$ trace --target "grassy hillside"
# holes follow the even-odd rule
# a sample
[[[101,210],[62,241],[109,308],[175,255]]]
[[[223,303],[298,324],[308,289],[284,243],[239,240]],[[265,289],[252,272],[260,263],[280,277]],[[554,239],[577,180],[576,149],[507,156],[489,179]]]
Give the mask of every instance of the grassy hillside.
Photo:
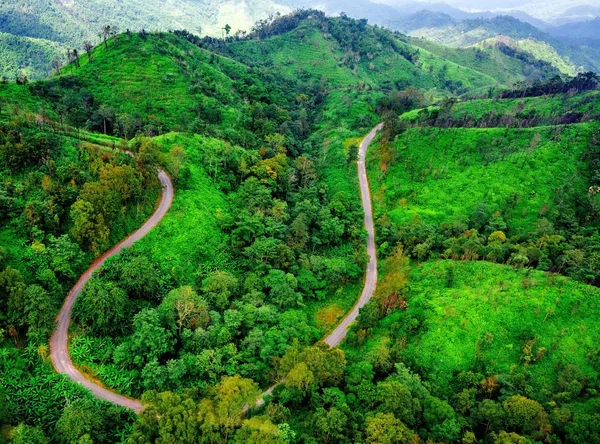
[[[597,101],[598,91],[569,95],[560,94],[531,97],[525,97],[518,99],[477,99],[460,101],[452,105],[450,109],[439,106],[432,106],[425,109],[416,109],[406,113],[400,118],[407,123],[420,125],[468,127],[496,127],[500,126],[517,127],[527,127],[543,125],[550,125],[597,120],[600,112]]]
[[[431,261],[412,268],[407,310],[397,311],[383,319],[362,344],[344,346],[351,361],[361,361],[363,356],[373,356],[379,347],[387,347],[396,362],[401,361],[412,370],[424,376],[424,380],[436,395],[450,400],[456,409],[464,408],[456,394],[471,376],[474,388],[466,387],[460,396],[473,396],[473,403],[464,412],[476,416],[483,394],[485,378],[492,378],[495,382],[488,395],[491,399],[505,400],[515,394],[524,395],[544,405],[551,405],[550,410],[567,409],[576,415],[595,412],[598,404],[594,394],[598,384],[597,343],[600,334],[593,319],[598,315],[598,289],[574,282],[568,279],[534,271],[478,262]],[[565,431],[565,422],[553,422],[554,432],[558,434]],[[501,426],[496,422],[492,428]]]
[[[376,217],[386,216],[397,227],[407,226],[417,218],[424,224],[452,224],[470,218],[481,204],[490,215],[503,216],[511,233],[532,232],[542,216],[539,212],[542,207],[550,215],[554,210],[553,197],[555,190],[575,177],[582,182],[575,186],[584,196],[589,185],[578,173],[584,169],[581,157],[593,129],[585,127],[564,128],[559,134],[554,128],[535,128],[520,130],[507,130],[503,128],[475,129],[411,129],[401,136],[391,152],[385,154],[391,161],[383,161],[381,149],[370,153],[370,169],[376,200]],[[539,138],[539,143],[532,149],[531,145],[534,138]],[[513,216],[508,221],[505,212]]]
[[[219,50],[248,64],[268,67],[276,70],[291,78],[310,79],[315,82],[328,79],[328,85],[344,86],[360,83],[373,89],[388,88],[402,88],[410,85],[425,89],[435,88],[458,93],[496,83],[508,85],[527,79],[549,78],[559,72],[549,65],[540,64],[536,59],[529,60],[489,51],[485,54],[480,50],[452,50],[409,39],[382,29],[366,27],[358,22],[343,18],[325,19],[316,13],[307,20],[295,21],[285,18],[274,22],[262,33],[257,34],[262,40],[251,39],[231,42],[226,48],[211,45],[209,41],[206,46]]]
[[[373,197],[381,275],[374,300],[364,307],[343,347],[349,366],[343,389],[350,409],[367,408],[380,415],[391,414],[418,428],[420,439],[481,440],[534,440],[554,439],[560,442],[576,442],[596,439],[598,368],[596,360],[598,334],[593,322],[597,309],[599,203],[596,188],[598,173],[595,91],[586,94],[543,96],[512,100],[476,100],[443,105],[437,111],[448,116],[437,128],[418,118],[420,111],[408,113],[403,119],[412,119],[411,125],[395,127],[389,120],[376,147],[369,152],[368,167]],[[510,128],[534,110],[548,120],[554,113],[571,112],[589,113],[590,123]],[[287,392],[283,391],[276,400],[286,404]],[[304,409],[306,417],[318,414],[315,410]],[[567,274],[572,279],[548,272]]]
[[[241,2],[227,1],[204,1],[184,0],[166,5],[161,0],[142,1],[138,0],[110,1],[100,0],[63,2],[56,0],[30,0],[25,7],[20,0],[5,0],[0,11],[0,32],[11,35],[7,39],[13,42],[18,41],[19,51],[6,51],[0,45],[0,60],[7,60],[10,54],[15,66],[3,64],[0,68],[0,76],[7,75],[12,76],[15,69],[32,68],[29,72],[32,79],[44,78],[51,69],[51,61],[55,54],[48,54],[36,61],[35,66],[29,66],[31,52],[27,53],[21,51],[30,44],[24,37],[43,40],[45,44],[60,49],[60,55],[64,58],[67,48],[79,48],[81,53],[84,41],[98,42],[98,34],[106,24],[123,32],[127,29],[138,32],[144,29],[148,31],[164,31],[176,29],[186,29],[200,34],[222,36],[224,25],[229,24],[234,32],[240,29],[249,30],[255,22],[277,12],[290,12],[291,8],[282,2],[275,2],[268,0],[245,0]]]
[[[456,48],[435,43],[426,39],[416,38],[409,38],[411,43],[444,59],[450,60],[460,65],[466,66],[490,76],[497,80],[500,84],[511,86],[515,83],[525,80],[537,80],[550,77],[554,74],[558,73],[557,66],[553,65],[543,58],[532,57],[522,52],[511,52],[503,51],[498,45],[478,45],[467,48]]]
[[[506,15],[487,19],[471,19],[453,23],[422,20],[407,30],[409,35],[431,41],[440,44],[459,48],[463,47],[478,46],[485,42],[493,42],[503,53],[514,55],[515,50],[519,52],[521,57],[527,57],[544,62],[553,66],[565,74],[570,75],[583,69],[596,71],[598,67],[597,51],[593,45],[589,45],[584,42],[565,40],[550,35],[527,23],[522,22],[515,18]]]

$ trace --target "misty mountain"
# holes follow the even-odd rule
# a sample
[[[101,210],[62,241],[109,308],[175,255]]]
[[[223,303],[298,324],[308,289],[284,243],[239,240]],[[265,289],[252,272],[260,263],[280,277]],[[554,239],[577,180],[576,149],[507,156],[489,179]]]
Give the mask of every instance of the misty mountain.
[[[427,38],[441,44],[459,47],[477,44],[487,39],[506,36],[514,40],[533,39],[550,45],[563,57],[568,57],[573,64],[594,70],[598,65],[595,51],[581,50],[582,45],[588,48],[596,45],[572,39],[577,30],[577,25],[554,28],[550,36],[539,29],[548,27],[546,23],[521,10],[482,12],[470,12],[442,3],[423,3],[411,1],[388,5],[365,0],[344,1],[340,0],[174,0],[167,2],[161,0],[29,0],[25,3],[21,0],[2,0],[0,11],[0,76],[13,77],[18,73],[37,78],[45,76],[50,70],[50,61],[55,57],[64,57],[68,48],[82,48],[83,41],[98,42],[101,29],[104,25],[111,25],[113,30],[149,31],[183,29],[200,35],[225,36],[225,24],[231,27],[230,33],[251,30],[255,23],[277,13],[285,14],[299,8],[323,10],[328,15],[345,14],[352,18],[365,19],[372,23],[415,36]],[[596,13],[593,6],[579,4],[565,12],[566,18]],[[586,26],[585,37],[595,39],[594,22]],[[549,56],[546,47],[540,54],[539,47],[534,57],[544,57],[548,60],[556,59],[555,55]]]
[[[567,37],[572,39],[597,40],[600,42],[600,17],[597,17],[592,20],[565,24],[561,26],[550,28],[547,30],[551,35],[559,37]]]

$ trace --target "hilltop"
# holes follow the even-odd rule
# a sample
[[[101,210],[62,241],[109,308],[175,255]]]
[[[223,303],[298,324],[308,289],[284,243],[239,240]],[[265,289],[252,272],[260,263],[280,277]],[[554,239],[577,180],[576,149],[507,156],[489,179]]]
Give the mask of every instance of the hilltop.
[[[599,70],[597,45],[592,42],[588,42],[583,39],[579,41],[564,39],[560,33],[554,33],[549,30],[542,30],[530,24],[510,16],[456,20],[445,14],[428,11],[422,11],[412,16],[390,23],[391,28],[407,33],[412,36],[422,38],[440,44],[456,47],[467,47],[492,42],[497,45],[516,49],[537,59],[542,60],[560,69],[564,74],[571,75],[582,70]]]
[[[295,442],[588,442],[598,435],[598,297],[599,159],[599,78],[590,72],[566,79],[555,67],[517,49],[510,51],[488,43],[466,48],[444,47],[346,17],[329,17],[311,10],[263,21],[250,33],[218,39],[185,32],[123,32],[82,54],[44,80],[0,83],[0,414],[2,437],[13,442],[269,442],[280,444]],[[139,400],[146,408],[137,416],[100,400],[51,369],[47,345],[57,312],[67,292],[90,265],[151,214],[161,192],[156,176],[159,169],[170,174],[176,196],[164,219],[134,245],[101,264],[75,303],[67,345],[74,366],[95,384]],[[362,309],[340,349],[319,342],[350,312],[363,288],[367,259],[357,164],[360,140],[380,122],[385,123],[366,156],[375,220],[379,280],[374,298]],[[255,405],[260,392],[275,385],[262,406]]]
[[[0,14],[0,75],[14,79],[16,75],[24,75],[33,79],[43,78],[51,72],[53,59],[64,59],[68,48],[83,52],[84,42],[96,43],[102,40],[105,32],[110,36],[125,31],[165,32],[171,30],[186,30],[198,36],[222,37],[251,32],[257,23],[280,14],[290,13],[298,8],[317,8],[332,16],[338,16],[343,13],[356,19],[366,19],[372,23],[451,46],[466,46],[500,36],[506,36],[516,41],[532,40],[552,47],[531,49],[531,45],[521,47],[522,51],[557,67],[566,75],[582,67],[586,70],[597,69],[599,56],[594,44],[589,41],[576,41],[562,36],[560,31],[552,37],[539,29],[549,26],[521,11],[507,11],[508,17],[489,12],[470,13],[441,4],[408,4],[401,7],[393,7],[364,0],[356,1],[349,4],[333,0],[320,1],[310,0],[279,0],[208,1],[180,0],[176,6],[156,0],[141,2],[133,0],[107,2],[95,0],[85,2],[78,0],[70,2],[31,0],[24,9],[19,0],[6,0]],[[559,61],[555,55],[545,56],[554,51],[559,54]]]

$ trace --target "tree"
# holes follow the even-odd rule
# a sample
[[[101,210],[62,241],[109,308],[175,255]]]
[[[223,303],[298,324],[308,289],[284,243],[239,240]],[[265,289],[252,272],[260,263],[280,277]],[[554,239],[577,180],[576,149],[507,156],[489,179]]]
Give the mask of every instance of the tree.
[[[459,437],[461,428],[456,419],[456,414],[450,405],[445,401],[433,396],[427,396],[423,402],[423,415],[425,422],[430,430],[430,438],[436,441],[446,439],[454,441]]]
[[[60,74],[61,69],[63,65],[62,59],[59,57],[55,57],[52,61],[52,67],[55,71],[57,75]]]
[[[359,146],[355,144],[351,144],[348,150],[347,161],[347,165],[350,166],[354,165],[355,163],[358,159],[359,150]]]
[[[378,302],[375,300],[371,299],[368,303],[359,309],[359,315],[357,319],[357,325],[362,329],[371,329],[376,325],[380,318],[380,308]]]
[[[94,334],[102,336],[115,336],[121,333],[125,324],[126,316],[125,310],[128,301],[126,292],[114,282],[110,281],[107,282],[94,276],[87,284],[79,300],[74,309],[74,316],[77,321],[85,327],[89,328]]]
[[[275,304],[281,308],[292,308],[298,306],[302,300],[302,295],[296,291],[299,283],[292,273],[286,273],[280,270],[270,270],[264,280],[265,284],[270,291],[269,294],[270,298]]]
[[[340,349],[330,347],[326,344],[320,342],[313,346],[302,349],[297,340],[281,359],[279,373],[285,377],[291,376],[292,383],[298,388],[303,387],[308,388],[310,384],[316,387],[331,386],[337,386],[342,380],[346,362],[344,354]]]
[[[107,225],[104,215],[97,212],[93,205],[86,200],[78,199],[71,208],[71,217],[73,221],[72,235],[82,245],[86,246],[94,252],[99,253],[105,248],[110,234],[110,230]]]
[[[230,304],[230,300],[233,295],[236,294],[239,286],[239,281],[234,275],[228,272],[219,271],[215,271],[202,281],[202,291],[210,302],[220,309],[225,309]]]
[[[390,413],[397,417],[401,418],[407,423],[412,425],[416,423],[417,416],[421,408],[420,404],[417,399],[413,399],[411,392],[405,385],[397,381],[389,380],[377,384],[376,398],[379,402],[378,410],[384,413]]]
[[[307,391],[309,387],[313,385],[315,381],[314,375],[312,372],[304,362],[300,362],[289,371],[286,377],[286,381],[285,383],[286,387],[292,387],[297,389],[303,392]]]
[[[104,104],[101,104],[98,110],[98,114],[99,114],[103,121],[103,126],[104,134],[108,134],[108,125],[110,122],[111,126],[115,118],[115,113],[113,109],[108,106]]]
[[[160,311],[155,309],[144,309],[135,316],[133,322],[133,327],[134,331],[132,335],[126,338],[124,342],[115,349],[114,356],[115,363],[119,365],[124,365],[130,368],[136,368],[141,369],[148,363],[152,361],[157,361],[166,354],[173,352],[175,343],[176,342],[172,330]]]
[[[225,30],[225,35],[228,37],[230,33],[232,28],[231,27],[229,24],[226,24],[223,28],[224,32]]]
[[[50,441],[45,435],[40,427],[29,426],[25,424],[20,424],[10,432],[11,443],[16,444],[48,444]]]
[[[286,442],[280,429],[267,418],[263,417],[254,417],[244,421],[240,429],[236,432],[234,442],[241,444],[285,444]]]
[[[66,406],[56,424],[56,429],[65,441],[69,443],[76,444],[80,443],[81,438],[85,436],[89,437],[93,436],[96,437],[98,433],[102,432],[103,421],[102,420],[102,413],[95,403],[88,399],[85,398],[77,400]]]
[[[332,442],[339,442],[344,439],[344,433],[348,420],[347,414],[335,407],[332,407],[328,410],[319,407],[314,414],[316,431],[325,443]]]
[[[369,416],[366,421],[366,444],[410,444],[414,443],[415,434],[404,424],[391,413],[378,413],[374,416]]]
[[[24,327],[26,323],[25,315],[25,294],[26,286],[22,276],[18,271],[10,267],[6,267],[0,274],[0,321],[9,325],[12,324],[15,328]]]
[[[74,63],[76,67],[80,68],[79,59],[79,53],[77,49],[67,49],[67,55],[68,63]]]
[[[375,298],[380,304],[381,315],[386,314],[394,308],[402,306],[407,292],[408,276],[410,271],[408,259],[404,254],[401,247],[397,247],[392,254],[386,261],[384,266],[387,271],[384,278],[378,284],[377,289],[375,294]]]
[[[491,436],[493,440],[493,444],[529,444],[531,441],[528,439],[513,432],[509,433],[505,431],[502,431],[498,433],[492,433]]]
[[[516,430],[517,430],[541,440],[548,436],[551,431],[548,414],[538,402],[522,396],[512,396],[502,403],[507,415],[507,425]]]
[[[108,37],[116,35],[119,29],[115,26],[108,25],[104,25],[101,30],[100,35],[101,39],[102,37],[105,45],[106,50],[108,47],[107,41]]]
[[[83,44],[83,48],[86,52],[88,56],[88,59],[89,63],[92,63],[92,51],[94,47],[92,43],[88,41],[84,41]]]
[[[593,414],[589,414],[577,413],[574,417],[572,422],[566,425],[566,432],[567,442],[571,442],[577,444],[600,444],[600,414],[597,413]]]
[[[199,417],[203,423],[201,429],[209,436],[218,433],[226,443],[236,428],[242,424],[244,406],[254,404],[260,394],[260,390],[257,385],[251,380],[237,376],[224,376],[215,388],[213,396],[200,402]]]
[[[188,396],[175,394],[169,392],[159,393],[149,391],[144,394],[142,399],[148,406],[139,416],[132,433],[129,442],[143,444],[151,442],[193,444],[198,443],[200,435],[197,403]]]
[[[51,298],[46,290],[39,285],[31,285],[27,287],[24,295],[25,301],[25,310],[28,327],[28,337],[35,343],[41,344],[45,343],[52,329],[55,313]]]
[[[127,291],[129,295],[142,299],[151,300],[158,300],[161,296],[158,292],[160,288],[160,278],[155,266],[146,256],[134,256],[126,262],[120,268],[120,280],[121,284]]]
[[[79,275],[86,262],[86,257],[79,245],[74,242],[69,235],[65,234],[57,238],[51,235],[49,235],[47,252],[49,253],[52,270],[56,273],[59,278],[64,278],[73,279]]]
[[[128,165],[117,166],[113,165],[109,165],[102,168],[99,172],[99,178],[101,183],[111,190],[116,191],[121,200],[124,204],[128,203],[131,199],[136,200],[142,196],[142,176],[140,172]]]
[[[206,327],[210,320],[208,310],[208,306],[205,300],[201,297],[189,286],[185,286],[171,291],[166,297],[161,304],[175,310],[177,314],[177,322],[180,334],[183,328],[193,329]]]

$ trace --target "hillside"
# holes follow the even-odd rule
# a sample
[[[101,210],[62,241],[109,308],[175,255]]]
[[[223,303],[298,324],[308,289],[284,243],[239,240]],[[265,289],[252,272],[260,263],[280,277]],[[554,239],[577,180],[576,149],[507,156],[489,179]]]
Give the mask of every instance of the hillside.
[[[42,81],[0,82],[0,441],[15,443],[161,442],[184,443],[409,442],[593,442],[598,435],[597,294],[599,284],[600,171],[599,78],[590,72],[562,80],[557,69],[534,58],[484,45],[472,48],[446,48],[345,17],[329,17],[311,10],[263,21],[252,33],[219,39],[182,32],[127,32],[111,37]],[[90,385],[129,397],[139,415],[94,397],[52,366],[70,360]],[[336,330],[368,288],[364,281],[378,284],[339,348],[319,340]],[[82,276],[65,306],[71,329],[62,331],[62,349],[48,342],[64,297]],[[173,203],[158,206],[162,217],[143,223],[156,208],[159,195],[170,195],[175,186]],[[138,228],[142,234],[131,248],[112,247]],[[361,171],[366,147],[367,177]],[[377,254],[372,254],[374,220]]]
[[[583,22],[577,22],[551,28],[547,31],[552,35],[562,37],[568,37],[578,39],[583,39],[600,40],[600,33],[598,30],[598,25],[600,21],[599,17],[595,19]]]
[[[234,0],[224,2],[213,0],[182,0],[166,5],[160,0],[90,1],[31,0],[25,9],[19,0],[6,0],[0,13],[0,58],[4,63],[0,65],[0,75],[13,79],[19,74],[34,79],[44,78],[51,70],[51,61],[57,57],[64,60],[67,49],[75,48],[81,52],[85,41],[96,43],[101,40],[105,25],[111,26],[106,31],[110,35],[127,30],[138,32],[144,29],[152,32],[185,29],[197,35],[225,36],[225,25],[229,25],[228,35],[251,31],[257,21],[263,21],[279,13],[288,13],[299,8],[317,8],[331,15],[338,15],[342,12],[355,19],[367,19],[370,23],[377,24],[450,46],[465,46],[503,35],[518,41],[527,39],[549,45],[560,54],[561,61],[554,56],[544,57],[549,50],[531,51],[525,46],[524,51],[557,67],[566,74],[571,74],[561,64],[574,65],[574,70],[580,66],[587,70],[598,68],[599,55],[591,41],[578,41],[551,36],[537,29],[547,25],[522,11],[506,11],[507,16],[499,16],[497,12],[470,13],[441,4],[409,3],[399,8],[363,0],[349,4],[335,0],[318,1],[312,0]]]
[[[466,100],[403,114],[400,126],[389,120],[381,138],[368,157],[380,258],[385,258],[375,300],[362,310],[352,335],[343,346],[349,363],[367,374],[366,358],[376,382],[367,377],[367,384],[399,383],[405,388],[406,403],[419,401],[424,408],[401,413],[408,423],[428,427],[427,438],[473,439],[544,439],[551,437],[561,442],[596,441],[598,367],[595,361],[595,343],[599,334],[585,317],[597,310],[598,261],[598,169],[596,89],[565,95],[540,92],[562,87],[556,80],[511,99]],[[433,428],[428,410],[446,403],[444,413]],[[523,408],[535,414],[539,421],[523,422],[516,410]],[[390,406],[379,398],[373,405],[381,412],[389,412]],[[456,424],[464,420],[470,426],[467,433]],[[565,117],[574,114],[580,117],[571,121]]]
[[[424,394],[446,399],[443,428],[438,429],[437,436],[460,437],[457,418],[465,419],[472,431],[468,436],[473,440],[488,434],[514,443],[526,436],[540,440],[550,436],[563,442],[597,441],[597,398],[593,395],[598,379],[595,339],[599,334],[592,319],[597,311],[598,289],[544,273],[482,262],[437,261],[425,262],[413,268],[410,277],[411,287],[407,295],[408,309],[393,312],[370,330],[357,330],[357,336],[344,347],[350,362],[361,363],[366,355],[374,370],[382,368],[381,356],[389,356],[393,362],[402,362],[388,380],[400,382],[412,398],[425,403],[425,413],[432,403]],[[537,420],[529,423],[522,420],[523,410],[537,416]],[[389,406],[382,403],[379,409],[384,410]]]
[[[165,6],[165,2],[160,0],[142,1],[136,0],[116,1],[94,0],[62,2],[57,0],[29,0],[25,8],[21,0],[7,0],[2,3],[0,14],[0,32],[9,35],[12,43],[12,51],[4,50],[0,45],[0,60],[11,60],[10,64],[3,64],[0,70],[0,76],[7,76],[13,78],[25,68],[27,76],[37,79],[44,77],[50,72],[52,59],[57,55],[63,56],[68,48],[82,48],[85,41],[98,42],[98,35],[105,25],[111,25],[114,30],[123,32],[127,29],[138,32],[144,29],[148,31],[165,31],[173,29],[187,29],[193,32],[221,36],[225,25],[230,24],[234,32],[240,29],[249,30],[255,22],[277,12],[285,13],[293,10],[288,6],[268,0],[221,1],[211,0],[207,1],[183,0]],[[31,45],[31,39],[35,39],[38,45],[56,48],[53,52],[37,59],[32,58],[30,53],[21,51]]]
[[[368,27],[364,23],[342,18],[324,19],[321,14],[308,12],[300,13],[297,17],[310,16],[309,20],[302,21],[283,19],[272,23],[259,38],[271,37],[263,41],[258,41],[254,38],[234,40],[226,46],[212,45],[208,38],[202,45],[240,59],[248,64],[277,69],[290,78],[311,79],[315,82],[327,77],[329,85],[344,86],[353,83],[361,82],[372,89],[384,89],[400,88],[409,85],[425,89],[436,88],[460,94],[469,89],[478,88],[492,84],[511,85],[518,81],[549,78],[558,73],[553,67],[535,59],[502,54],[497,51],[458,50],[448,49],[417,40],[408,39],[403,35],[392,33],[384,29]],[[301,58],[291,57],[292,53],[299,53]],[[323,48],[327,48],[327,56],[323,58]],[[395,84],[391,83],[390,78],[395,78]]]
[[[534,26],[509,16],[501,16],[483,19],[469,19],[457,21],[448,16],[442,16],[438,13],[423,11],[410,17],[391,23],[390,27],[413,36],[425,39],[440,44],[456,47],[467,47],[493,41],[517,50],[534,58],[549,63],[561,70],[564,74],[571,75],[581,70],[590,70],[597,71],[599,67],[596,46],[585,40],[564,39],[560,34],[548,34],[549,30],[542,31]]]

